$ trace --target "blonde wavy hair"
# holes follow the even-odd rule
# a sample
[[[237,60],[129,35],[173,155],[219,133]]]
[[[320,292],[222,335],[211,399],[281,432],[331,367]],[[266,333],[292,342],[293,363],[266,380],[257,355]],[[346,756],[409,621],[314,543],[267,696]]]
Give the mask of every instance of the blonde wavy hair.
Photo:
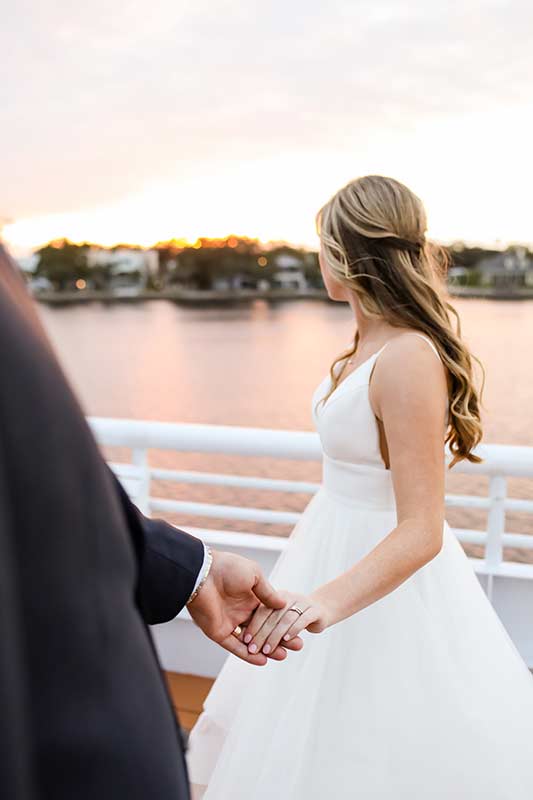
[[[481,396],[485,382],[485,371],[480,360],[471,354],[461,338],[460,316],[447,300],[446,277],[449,262],[447,250],[426,240],[426,214],[421,200],[403,184],[391,178],[375,175],[368,175],[351,181],[337,192],[317,213],[316,222],[326,266],[333,278],[357,296],[363,313],[368,317],[384,319],[393,326],[414,328],[428,336],[434,343],[448,372],[449,420],[445,440],[453,457],[448,468],[464,459],[477,464],[485,460],[471,452],[483,437],[480,416]],[[360,332],[356,331],[352,348],[337,357],[330,367],[331,388],[321,402],[325,403],[338,384],[347,360],[357,352]],[[478,394],[473,377],[473,358],[479,363],[483,374],[482,386]],[[451,315],[456,319],[456,331],[452,330]],[[334,371],[340,362],[340,370]]]

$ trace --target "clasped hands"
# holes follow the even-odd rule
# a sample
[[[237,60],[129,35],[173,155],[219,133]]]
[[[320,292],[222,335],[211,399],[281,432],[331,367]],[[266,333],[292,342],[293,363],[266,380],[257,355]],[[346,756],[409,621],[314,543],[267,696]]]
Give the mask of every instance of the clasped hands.
[[[250,654],[262,653],[268,656],[276,651],[280,646],[291,647],[292,643],[300,639],[300,634],[305,630],[314,633],[320,633],[328,626],[326,610],[312,595],[305,595],[284,590],[277,592],[277,596],[283,600],[283,606],[274,609],[262,603],[254,612],[250,619],[242,628],[240,638],[248,648]]]
[[[234,554],[213,550],[213,562],[208,578],[195,599],[187,606],[192,618],[207,636],[231,653],[252,664],[259,666],[265,665],[268,659],[283,661],[287,656],[287,650],[298,651],[303,648],[303,641],[299,634],[305,629],[317,634],[327,627],[326,613],[322,606],[310,596],[275,590],[263,576],[259,566],[255,562]],[[238,625],[242,630],[238,636],[234,632]],[[291,606],[296,606],[302,613],[295,611]]]

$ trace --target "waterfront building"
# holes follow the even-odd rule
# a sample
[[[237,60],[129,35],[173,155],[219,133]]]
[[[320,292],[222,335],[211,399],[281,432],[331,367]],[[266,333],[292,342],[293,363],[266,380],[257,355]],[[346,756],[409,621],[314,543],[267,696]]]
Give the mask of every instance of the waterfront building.
[[[480,285],[497,288],[522,287],[533,286],[533,260],[525,248],[520,247],[481,259],[475,266],[480,275]]]

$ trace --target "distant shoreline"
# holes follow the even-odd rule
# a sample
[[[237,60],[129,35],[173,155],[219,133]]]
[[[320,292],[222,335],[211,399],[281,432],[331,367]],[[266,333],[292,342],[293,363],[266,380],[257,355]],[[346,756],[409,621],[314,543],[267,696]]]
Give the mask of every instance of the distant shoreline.
[[[501,300],[524,300],[533,299],[533,287],[514,288],[508,287],[477,287],[455,286],[448,286],[449,295],[457,297],[494,299]]]
[[[160,291],[144,290],[134,294],[124,294],[107,291],[85,290],[73,292],[40,292],[33,297],[36,301],[49,305],[60,305],[81,304],[93,302],[114,303],[133,303],[151,300],[169,300],[177,303],[197,305],[208,304],[231,304],[259,299],[270,301],[279,301],[305,299],[329,300],[325,290],[313,289],[298,291],[284,289],[224,291],[214,290],[199,290],[168,289]],[[449,286],[448,291],[452,297],[506,300],[526,300],[533,299],[533,287],[515,289],[505,288]]]
[[[257,299],[276,300],[311,299],[328,300],[327,291],[309,289],[302,291],[297,291],[284,289],[227,291],[209,290],[197,290],[168,289],[164,290],[144,290],[135,294],[124,294],[107,291],[83,290],[75,292],[41,292],[33,296],[39,302],[51,305],[57,305],[94,302],[117,303],[132,303],[150,300],[170,300],[174,302],[195,305],[214,303],[234,303]]]

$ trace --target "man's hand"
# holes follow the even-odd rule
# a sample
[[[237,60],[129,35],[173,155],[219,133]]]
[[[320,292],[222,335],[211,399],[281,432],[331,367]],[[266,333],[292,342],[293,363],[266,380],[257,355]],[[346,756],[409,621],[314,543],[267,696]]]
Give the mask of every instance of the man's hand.
[[[207,579],[194,600],[187,607],[194,621],[208,637],[233,654],[252,664],[260,666],[267,664],[267,657],[262,653],[250,654],[246,645],[233,632],[237,626],[245,624],[260,604],[272,609],[283,609],[286,601],[280,596],[263,576],[259,567],[256,563],[240,556],[212,550],[213,562]],[[280,661],[286,658],[286,648],[297,651],[304,647],[301,637],[295,637],[283,647],[279,646],[268,657]]]

